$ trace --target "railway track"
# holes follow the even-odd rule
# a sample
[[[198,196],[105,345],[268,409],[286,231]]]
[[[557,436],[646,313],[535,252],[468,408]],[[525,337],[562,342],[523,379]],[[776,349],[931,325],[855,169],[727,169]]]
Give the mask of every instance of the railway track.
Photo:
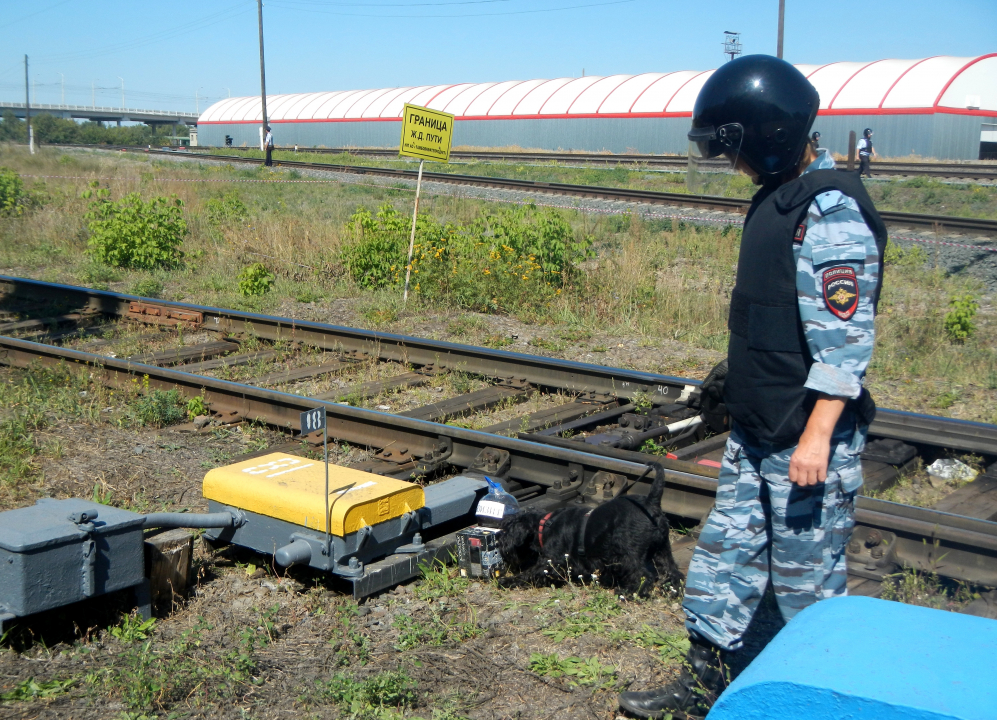
[[[699,381],[272,316],[135,297],[0,275],[0,362],[13,367],[65,363],[88,367],[109,386],[133,386],[137,376],[147,377],[149,389],[178,389],[187,397],[202,396],[210,407],[214,423],[224,425],[255,419],[297,433],[300,411],[324,406],[332,438],[370,451],[361,468],[389,476],[438,478],[473,467],[502,478],[522,501],[550,508],[573,502],[597,503],[624,492],[647,492],[641,477],[648,460],[662,461],[669,481],[662,506],[680,526],[695,528],[712,506],[725,434],[710,435],[694,408]],[[857,499],[857,528],[848,550],[852,592],[877,595],[883,579],[903,567],[931,571],[947,578],[997,588],[997,426],[881,409],[863,457],[868,491],[886,488],[918,464],[949,453],[973,453],[990,469],[927,509],[862,496]],[[136,328],[157,350],[116,358],[114,333],[122,327]],[[694,533],[676,545],[677,558],[689,561]],[[303,441],[319,444],[320,438],[306,435],[279,449],[299,452]],[[390,413],[359,407],[372,399]],[[643,452],[668,446],[668,457]],[[361,592],[381,590],[373,580]],[[182,345],[174,327],[184,327]]]
[[[451,158],[461,161],[473,161],[527,163],[531,162],[614,166],[621,165],[660,169],[670,169],[681,172],[687,168],[687,158],[682,156],[564,152],[514,152],[481,150],[483,151],[452,151]],[[923,162],[877,161],[872,164],[873,176],[886,176],[916,177],[921,176],[979,181],[997,181],[997,164],[970,161],[962,162]],[[301,148],[302,152],[340,155],[345,154],[363,157],[398,159],[397,149],[369,148]],[[290,150],[282,147],[278,150]]]
[[[424,171],[422,176],[427,180],[458,185],[497,188],[527,192],[612,200],[622,202],[656,204],[746,214],[751,202],[745,199],[581,185],[486,177]],[[997,220],[941,215],[920,214],[883,211],[879,213],[886,224],[894,227],[931,229],[938,234],[944,232],[972,233],[997,236]],[[286,160],[274,160],[275,164],[284,167],[396,178],[415,181],[418,173],[413,170],[342,165]],[[194,157],[236,163],[259,164],[259,159],[229,155],[197,154],[164,150],[118,147],[117,150],[175,156]]]

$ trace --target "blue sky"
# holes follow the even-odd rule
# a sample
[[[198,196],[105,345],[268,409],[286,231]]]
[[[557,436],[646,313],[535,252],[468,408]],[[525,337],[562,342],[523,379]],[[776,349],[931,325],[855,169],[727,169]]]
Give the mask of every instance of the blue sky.
[[[775,53],[778,0],[715,0],[711,2],[646,0],[271,0],[264,5],[268,92],[274,93],[567,76],[598,75],[713,68],[723,61],[721,43],[724,30],[740,31],[745,53]],[[23,53],[30,55],[35,103],[60,102],[64,74],[66,102],[90,105],[94,85],[97,104],[119,106],[124,77],[126,106],[191,110],[223,97],[259,93],[259,69],[256,8],[255,0],[175,0],[168,4],[113,0],[4,0],[0,26],[0,100],[23,99]],[[856,0],[816,1],[787,0],[785,57],[792,62],[815,63],[952,55],[973,56],[997,51],[997,0]]]

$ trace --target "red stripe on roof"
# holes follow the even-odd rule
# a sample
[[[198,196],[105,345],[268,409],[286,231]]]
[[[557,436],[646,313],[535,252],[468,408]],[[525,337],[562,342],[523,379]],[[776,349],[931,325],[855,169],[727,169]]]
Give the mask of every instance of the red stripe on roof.
[[[522,102],[533,92],[537,90],[545,85],[555,81],[564,78],[555,78],[553,79],[545,80],[535,87],[526,93],[516,104],[513,108],[511,113],[514,117],[515,111]],[[547,103],[545,99],[544,104]]]
[[[927,60],[933,59],[935,57],[941,57],[939,56],[935,56],[923,59],[909,66],[890,86],[877,107],[882,108],[888,96],[903,77],[911,71],[911,70]]]
[[[625,76],[613,89],[609,91],[600,103],[596,110],[597,115],[602,107],[611,95],[618,89],[626,82],[631,79],[638,76]],[[595,83],[588,89],[590,89],[599,83]],[[570,106],[569,109],[570,112]]]
[[[447,112],[447,108],[465,93],[476,88],[481,88],[476,96],[468,103],[468,107],[472,103],[484,92],[498,84],[496,81],[491,83],[477,84],[471,84],[452,98],[443,109],[443,112]]]
[[[667,112],[668,107],[680,91],[693,80],[697,78],[703,74],[711,71],[707,70],[708,71],[703,71],[691,77],[679,87],[665,105],[662,112]]]
[[[505,90],[493,101],[492,105],[488,108],[488,113],[490,113],[495,104],[506,94],[518,86],[531,81],[527,80],[528,81],[520,81],[515,83]]]
[[[821,70],[832,65],[837,64],[844,61],[836,61],[834,62],[825,64],[818,67],[808,75],[804,76],[808,79],[814,75]]]
[[[646,92],[657,83],[673,74],[681,71],[674,71],[666,74],[654,81],[644,88],[631,105],[628,111],[632,111],[633,108],[643,95]]]
[[[983,60],[994,57],[997,57],[997,53],[991,53],[974,59],[966,64],[955,73],[945,85],[937,97],[932,107],[937,108],[939,107],[939,103],[945,93],[954,81],[966,70],[973,65]]]
[[[866,64],[850,76],[839,88],[829,103],[827,109],[832,109],[833,105],[837,98],[847,85],[860,73],[873,65],[883,61],[884,60],[878,60]]]

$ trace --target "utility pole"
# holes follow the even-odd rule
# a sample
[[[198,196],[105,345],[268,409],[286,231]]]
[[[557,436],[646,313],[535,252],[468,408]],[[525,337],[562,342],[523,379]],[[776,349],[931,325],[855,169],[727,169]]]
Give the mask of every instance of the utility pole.
[[[95,81],[92,80],[92,108],[95,109]]]
[[[25,69],[25,98],[27,134],[30,154],[34,154],[34,149],[33,134],[31,123],[30,110],[30,97],[28,80],[29,73],[28,57],[26,53],[24,57]]]
[[[123,78],[119,76],[119,80],[121,81],[121,109],[124,110],[125,108],[125,82]]]
[[[199,115],[199,97],[197,89],[195,92],[195,105],[197,114]]]
[[[258,6],[258,16],[259,34],[260,56],[261,84],[262,122],[260,131],[261,143],[261,152],[265,149],[263,146],[263,141],[268,123],[266,101],[265,68],[264,51],[263,16],[262,10],[263,6],[262,0],[257,0]]]
[[[785,5],[785,0],[779,0],[778,21],[777,53],[777,57],[781,59],[783,58],[784,43],[784,27]]]
[[[61,104],[65,106],[65,91],[64,74],[59,72],[61,79]]]

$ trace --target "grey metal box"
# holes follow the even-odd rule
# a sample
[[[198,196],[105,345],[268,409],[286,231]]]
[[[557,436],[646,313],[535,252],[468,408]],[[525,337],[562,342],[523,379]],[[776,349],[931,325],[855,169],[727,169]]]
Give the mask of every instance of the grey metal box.
[[[0,513],[0,615],[24,616],[144,583],[143,515],[80,499],[42,499],[32,506]]]

